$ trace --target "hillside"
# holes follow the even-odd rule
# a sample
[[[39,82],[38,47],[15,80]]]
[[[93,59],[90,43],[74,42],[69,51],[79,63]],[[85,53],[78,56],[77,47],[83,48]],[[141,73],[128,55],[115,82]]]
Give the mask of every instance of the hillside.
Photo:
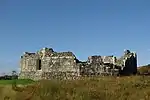
[[[144,75],[142,74],[146,75],[150,75],[150,64],[146,64],[148,65],[138,67],[138,73]]]

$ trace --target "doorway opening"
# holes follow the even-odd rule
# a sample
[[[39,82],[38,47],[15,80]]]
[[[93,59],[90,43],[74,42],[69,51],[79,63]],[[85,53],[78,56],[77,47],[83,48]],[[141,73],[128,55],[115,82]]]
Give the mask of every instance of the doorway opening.
[[[41,60],[39,58],[37,61],[37,70],[41,70]]]

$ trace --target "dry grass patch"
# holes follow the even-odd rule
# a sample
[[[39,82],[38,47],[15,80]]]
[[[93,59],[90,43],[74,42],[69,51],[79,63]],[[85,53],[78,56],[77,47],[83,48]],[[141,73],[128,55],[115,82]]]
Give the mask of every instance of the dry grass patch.
[[[106,77],[88,78],[84,78],[84,80],[68,80],[64,81],[52,80],[43,80],[32,85],[26,86],[24,87],[22,92],[16,91],[15,92],[11,90],[9,91],[12,91],[12,95],[13,96],[11,100],[150,100],[150,77],[146,76],[145,77],[141,76],[132,76],[128,77]],[[3,91],[0,89],[0,93],[1,92],[4,92],[4,94],[6,94],[3,89],[2,88]],[[9,95],[7,96],[11,96],[11,95]]]

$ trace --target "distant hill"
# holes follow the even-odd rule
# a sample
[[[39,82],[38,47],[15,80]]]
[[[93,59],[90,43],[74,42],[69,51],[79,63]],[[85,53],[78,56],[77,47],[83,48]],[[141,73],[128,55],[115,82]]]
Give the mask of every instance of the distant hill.
[[[138,73],[142,75],[150,75],[150,64],[142,66],[140,66],[138,68]]]

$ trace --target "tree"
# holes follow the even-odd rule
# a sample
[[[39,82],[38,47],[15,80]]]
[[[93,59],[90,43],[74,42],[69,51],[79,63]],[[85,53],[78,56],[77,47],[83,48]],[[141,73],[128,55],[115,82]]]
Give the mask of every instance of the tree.
[[[17,79],[17,72],[16,71],[12,71],[12,79]]]

